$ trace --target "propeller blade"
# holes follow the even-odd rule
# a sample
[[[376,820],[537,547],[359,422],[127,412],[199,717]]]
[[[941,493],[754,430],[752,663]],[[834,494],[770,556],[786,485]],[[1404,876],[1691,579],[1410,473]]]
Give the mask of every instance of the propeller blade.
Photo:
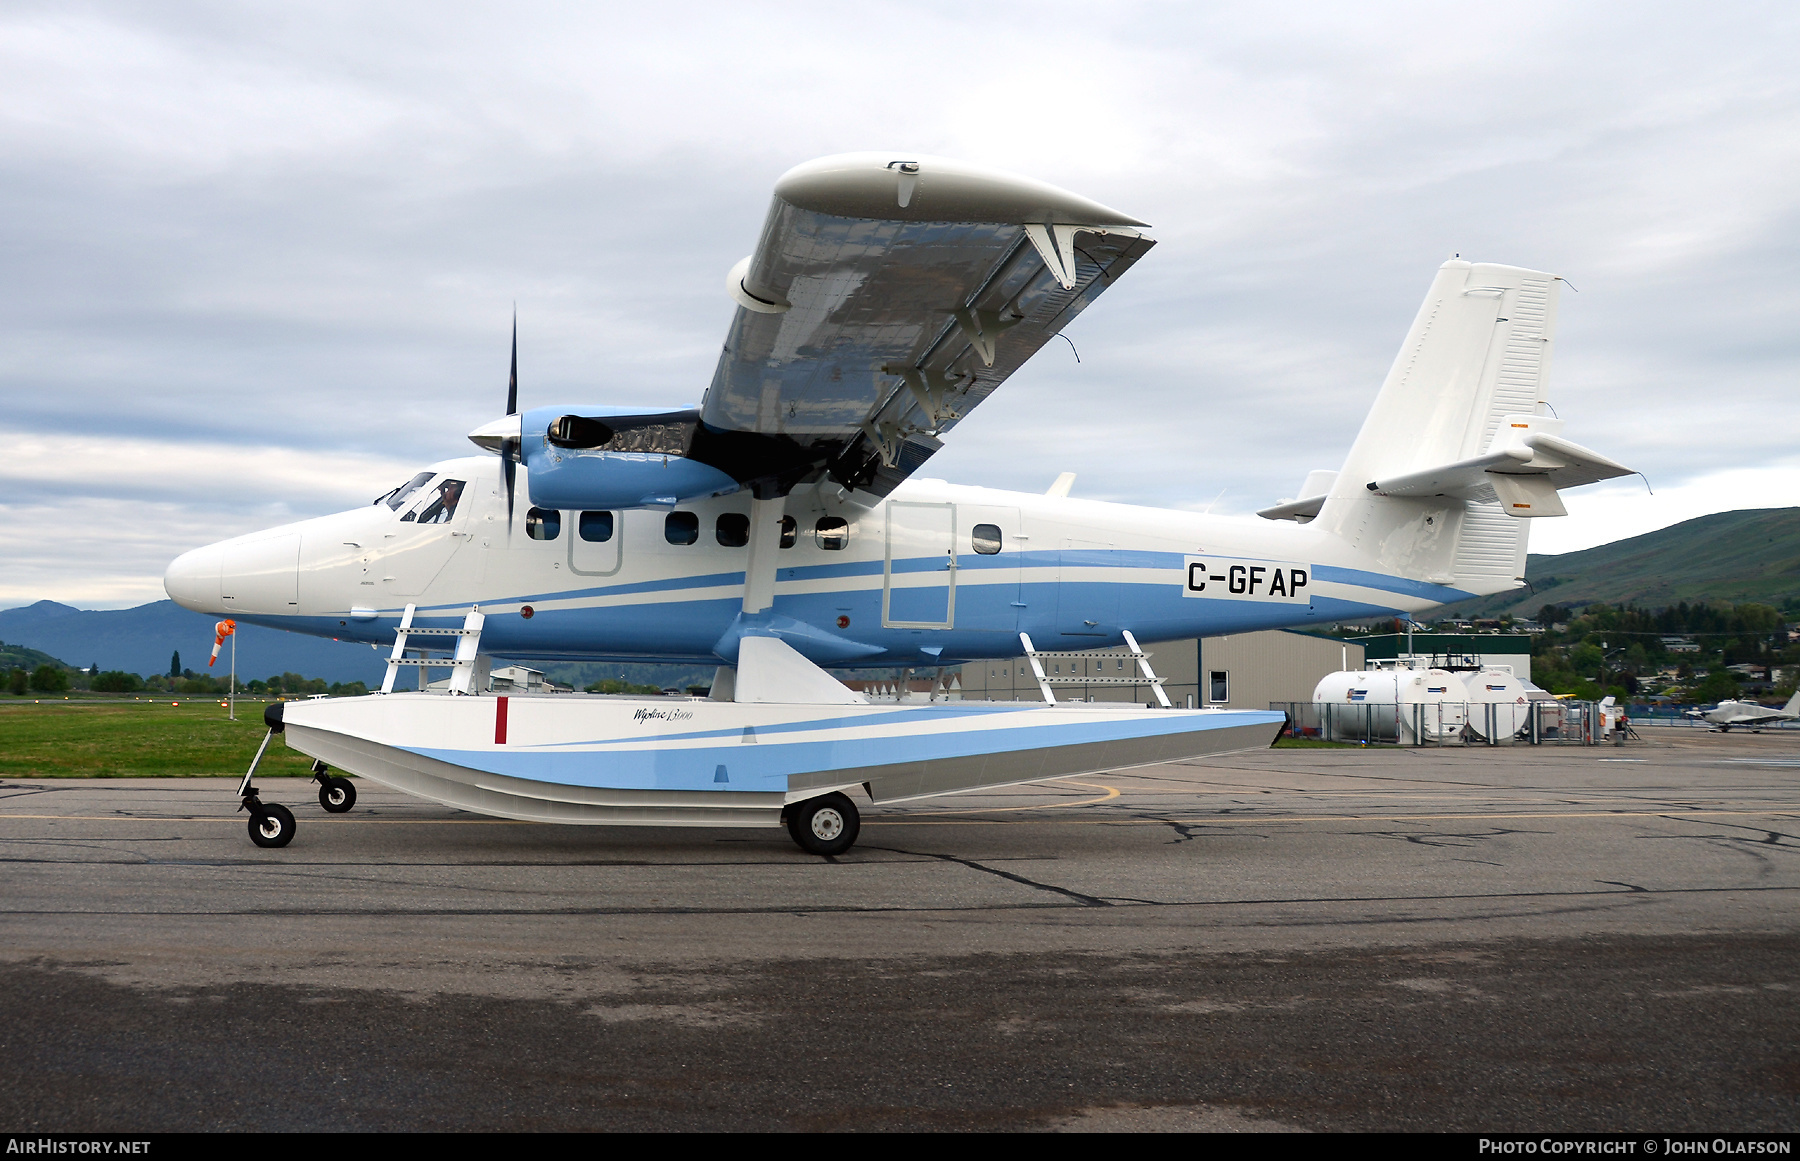
[[[506,500],[507,524],[507,539],[509,543],[514,520],[516,483],[516,468],[521,449],[520,438],[504,440],[501,447],[502,470]],[[511,359],[506,415],[511,416],[517,414],[518,377],[517,358],[517,314],[515,305],[512,330]]]
[[[516,467],[517,462],[513,455],[513,447],[503,449],[501,460],[506,501],[507,523],[507,537],[509,541],[514,519]]]
[[[516,310],[513,322],[511,364],[506,415],[512,415],[517,413],[518,376],[517,363],[517,323]]]

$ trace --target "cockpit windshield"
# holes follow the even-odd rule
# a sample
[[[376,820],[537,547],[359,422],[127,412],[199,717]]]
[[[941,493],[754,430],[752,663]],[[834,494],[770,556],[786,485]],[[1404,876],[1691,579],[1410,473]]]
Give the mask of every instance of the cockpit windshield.
[[[412,521],[422,524],[443,524],[451,521],[465,486],[465,481],[446,479],[439,484],[432,495],[415,511],[410,511],[401,518],[403,522]]]
[[[434,473],[425,471],[416,475],[405,483],[376,499],[373,503],[378,504],[386,503],[392,510],[398,510],[412,493],[432,478]]]

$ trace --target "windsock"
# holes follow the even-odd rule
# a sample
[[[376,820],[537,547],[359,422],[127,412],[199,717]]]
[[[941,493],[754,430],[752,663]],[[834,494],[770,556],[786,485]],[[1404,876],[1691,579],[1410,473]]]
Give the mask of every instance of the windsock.
[[[235,634],[236,624],[234,620],[226,620],[215,623],[216,636],[208,666],[212,667],[216,662],[220,649],[226,638]]]

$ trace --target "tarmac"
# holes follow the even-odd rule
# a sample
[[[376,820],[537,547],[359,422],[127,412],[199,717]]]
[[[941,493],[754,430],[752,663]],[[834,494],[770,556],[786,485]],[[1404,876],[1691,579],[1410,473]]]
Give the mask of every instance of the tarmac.
[[[834,861],[807,857],[779,830],[566,827],[483,819],[362,783],[354,812],[328,816],[301,780],[262,780],[265,798],[296,810],[299,834],[285,850],[254,848],[228,779],[4,781],[0,799],[0,1131],[629,1129],[1795,1131],[1800,1108],[1800,733],[1738,734],[1668,727],[1625,747],[1277,749],[867,810],[860,844]]]

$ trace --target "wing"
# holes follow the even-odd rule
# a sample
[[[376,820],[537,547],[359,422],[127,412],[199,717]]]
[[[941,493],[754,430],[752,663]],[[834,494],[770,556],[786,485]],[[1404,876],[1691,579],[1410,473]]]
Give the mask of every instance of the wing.
[[[919,155],[862,153],[825,158],[795,168],[781,178],[756,251],[731,271],[727,285],[738,306],[702,410],[694,453],[765,495],[780,494],[821,469],[847,487],[885,496],[939,448],[944,435],[1153,246],[1135,219],[1058,188],[1000,171]]]

